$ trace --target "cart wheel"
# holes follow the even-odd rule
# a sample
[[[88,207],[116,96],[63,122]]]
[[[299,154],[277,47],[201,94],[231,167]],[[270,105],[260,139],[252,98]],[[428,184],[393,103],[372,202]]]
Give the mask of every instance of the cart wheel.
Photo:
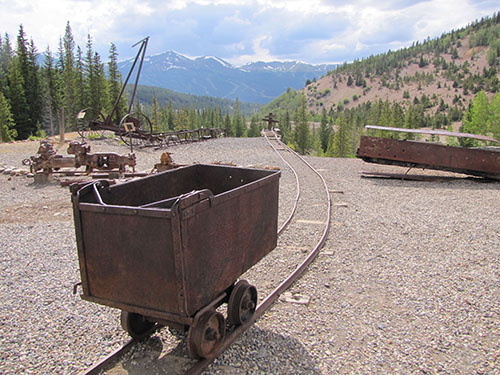
[[[197,323],[191,326],[188,333],[188,349],[191,357],[196,358],[208,358],[213,354],[222,342],[225,334],[225,324],[224,317],[221,313],[214,311],[207,311],[201,315]]]
[[[121,139],[126,145],[134,147],[135,146],[140,147],[152,142],[153,129],[151,121],[145,114],[139,113],[125,115],[120,122],[119,127],[119,134]]]
[[[143,315],[137,313],[122,311],[121,314],[121,324],[123,329],[128,332],[131,337],[138,340],[148,337],[151,333],[152,328],[155,326],[155,322],[148,321]]]
[[[75,127],[78,133],[83,139],[88,138],[102,138],[105,131],[99,127],[105,122],[103,114],[98,110],[91,108],[87,108],[82,110],[77,114],[76,118]]]
[[[257,303],[257,292],[256,288],[245,280],[240,280],[235,285],[230,295],[228,303],[228,319],[231,324],[236,325],[240,325],[248,321],[253,315],[255,311]]]

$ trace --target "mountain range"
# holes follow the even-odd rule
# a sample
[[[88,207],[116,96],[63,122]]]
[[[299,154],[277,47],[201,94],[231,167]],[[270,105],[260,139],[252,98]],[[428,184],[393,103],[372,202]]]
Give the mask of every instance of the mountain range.
[[[265,104],[277,97],[289,88],[296,89],[304,88],[305,81],[320,77],[337,67],[331,64],[313,65],[295,61],[281,62],[256,62],[237,67],[219,58],[210,56],[190,58],[174,51],[168,51],[163,53],[145,57],[142,68],[139,83],[145,85],[165,88],[178,92],[200,96],[209,96],[243,101],[248,102]],[[126,77],[133,63],[133,59],[118,62],[118,67],[123,76]],[[135,77],[136,67],[131,77]]]

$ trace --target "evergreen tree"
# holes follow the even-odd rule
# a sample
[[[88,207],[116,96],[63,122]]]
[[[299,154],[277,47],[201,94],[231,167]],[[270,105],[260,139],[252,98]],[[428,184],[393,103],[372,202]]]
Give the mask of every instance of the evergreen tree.
[[[260,136],[259,118],[257,114],[255,114],[251,117],[250,126],[248,132],[248,137],[256,137]]]
[[[8,34],[5,34],[5,38],[3,40],[0,36],[0,92],[4,92],[7,90],[8,82],[9,70],[11,62],[13,56],[13,52]]]
[[[77,45],[77,49],[75,65],[75,84],[74,88],[75,96],[75,110],[79,111],[86,108],[90,107],[91,105],[88,99],[88,91],[86,87],[85,70],[85,63],[83,58],[83,54],[81,48]]]
[[[342,158],[351,157],[351,133],[348,120],[344,114],[337,119],[337,123],[338,129],[335,135],[333,146],[333,153],[335,157],[340,157]]]
[[[326,108],[323,107],[321,117],[319,134],[320,146],[323,153],[327,153],[326,152],[328,148],[329,139],[330,139],[331,128],[328,122],[328,118]]]
[[[59,76],[58,72],[54,65],[54,60],[49,47],[47,47],[42,72],[42,80],[44,84],[44,97],[46,112],[49,118],[49,127],[51,137],[55,134],[54,127],[55,129],[54,123],[58,122],[53,120],[58,119],[58,114],[60,102],[58,82]]]
[[[38,63],[38,54],[33,41],[31,39],[28,51],[28,82],[27,89],[25,89],[26,94],[26,98],[30,107],[30,118],[35,129],[40,129],[42,120],[43,101],[41,81],[40,78],[40,69]]]
[[[2,92],[0,92],[0,142],[7,142],[12,140],[16,138],[17,134],[16,130],[14,128],[15,124],[10,110],[10,106],[8,102],[4,96]]]
[[[301,104],[297,109],[295,113],[294,119],[295,123],[294,136],[294,143],[296,146],[299,153],[305,154],[309,147],[310,141],[310,132],[309,125],[307,119],[306,102],[306,98],[302,94],[301,99]]]
[[[235,110],[233,116],[233,133],[235,137],[242,137],[244,134],[246,126],[244,125],[240,112],[240,106],[238,96],[235,101]]]
[[[160,106],[157,100],[155,95],[154,94],[152,99],[151,116],[151,120],[153,131],[153,132],[157,132],[161,131],[160,122]]]
[[[18,58],[14,57],[10,65],[9,74],[9,84],[6,96],[11,106],[11,111],[15,124],[15,128],[17,132],[17,139],[27,139],[31,134],[33,129],[30,128],[31,122],[29,116],[29,109],[24,90],[24,82],[18,64]]]
[[[279,121],[282,140],[286,145],[292,138],[291,124],[290,115],[288,108],[283,115],[281,117]]]
[[[167,128],[170,130],[174,130],[175,128],[175,113],[173,107],[173,105],[171,101],[170,100],[168,104],[167,117]]]
[[[95,73],[95,90],[97,97],[96,106],[101,112],[105,112],[106,109],[109,108],[109,99],[108,92],[107,81],[104,70],[104,64],[100,61],[100,56],[96,51],[94,54],[93,62]]]
[[[488,126],[490,118],[488,97],[484,91],[480,91],[473,100],[469,109],[463,122],[462,131],[466,133],[481,134],[486,134],[488,130]],[[458,141],[465,147],[477,146],[479,141],[468,138],[462,138]]]
[[[119,95],[122,88],[122,78],[121,74],[118,69],[118,55],[117,50],[115,44],[111,43],[109,54],[108,71],[108,84],[110,103],[112,105],[114,105]],[[116,103],[116,109],[112,119],[115,124],[118,124],[126,113],[128,109],[126,99],[123,94],[118,103]],[[172,123],[172,129],[173,127],[173,121]],[[109,112],[111,109],[109,107]]]
[[[335,152],[334,147],[335,149],[334,143],[335,145],[335,139],[336,133],[332,130],[330,137],[329,137],[327,150],[325,154],[326,157],[333,157],[335,156]]]
[[[71,123],[80,109],[77,109],[76,78],[75,62],[74,51],[75,45],[69,20],[66,25],[65,32],[63,39],[63,49],[62,64],[63,68],[62,73],[62,81],[63,85],[62,90],[64,96],[63,99],[63,103],[65,114],[64,116],[66,124]]]
[[[37,128],[40,124],[41,120],[41,102],[38,66],[36,62],[36,51],[33,42],[29,46],[22,26],[21,24],[17,40],[17,51],[16,49],[17,64],[22,80],[22,84],[25,100],[27,113],[25,115],[26,121],[22,124],[17,123],[19,136],[23,139],[36,132]]]
[[[223,127],[225,132],[226,137],[232,137],[233,135],[233,129],[232,124],[229,113],[226,113],[225,117],[224,118],[224,123]]]
[[[494,96],[491,102],[490,109],[490,115],[489,130],[496,139],[500,140],[500,92],[497,92]]]
[[[94,63],[94,58],[92,44],[92,39],[89,33],[87,36],[86,52],[85,57],[83,63],[83,70],[84,84],[83,89],[85,106],[98,110],[101,110],[98,105],[99,98],[97,96],[97,87],[96,78],[97,76],[96,67]]]

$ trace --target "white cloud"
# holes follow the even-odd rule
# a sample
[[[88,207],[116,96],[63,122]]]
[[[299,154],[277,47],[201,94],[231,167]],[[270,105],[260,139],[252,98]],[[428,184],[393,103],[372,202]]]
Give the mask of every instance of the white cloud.
[[[498,10],[498,4],[491,0],[381,0],[377,2],[365,0],[169,0],[162,2],[151,0],[47,0],[43,1],[27,0],[0,0],[0,34],[8,33],[14,43],[21,23],[28,38],[32,38],[38,49],[42,51],[49,45],[55,52],[69,20],[76,43],[84,50],[88,33],[92,35],[95,49],[106,57],[111,42],[116,43],[121,59],[136,54],[129,47],[147,35],[151,36],[148,53],[156,53],[172,48],[188,55],[214,55],[234,63],[243,63],[251,60],[294,59],[310,62],[330,62],[347,61],[411,44],[414,41],[437,37],[443,33],[464,26],[478,18],[491,15]]]

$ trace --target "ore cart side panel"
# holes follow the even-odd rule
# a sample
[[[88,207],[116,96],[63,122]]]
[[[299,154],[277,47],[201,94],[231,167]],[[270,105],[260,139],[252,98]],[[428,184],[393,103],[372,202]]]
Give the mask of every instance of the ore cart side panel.
[[[172,239],[179,238],[178,229],[179,221],[175,219],[137,213],[141,211],[128,208],[112,208],[86,204],[80,204],[80,216],[82,231],[82,243],[85,267],[84,271],[88,284],[84,291],[83,297],[109,306],[121,308],[125,305],[128,306],[179,314],[179,290],[175,268],[174,246],[180,246],[179,242]]]
[[[279,173],[258,182],[216,196],[212,203],[205,201],[182,213],[181,228],[187,312],[191,315],[214,299],[219,294],[229,287],[246,271],[277,246],[277,232]]]

